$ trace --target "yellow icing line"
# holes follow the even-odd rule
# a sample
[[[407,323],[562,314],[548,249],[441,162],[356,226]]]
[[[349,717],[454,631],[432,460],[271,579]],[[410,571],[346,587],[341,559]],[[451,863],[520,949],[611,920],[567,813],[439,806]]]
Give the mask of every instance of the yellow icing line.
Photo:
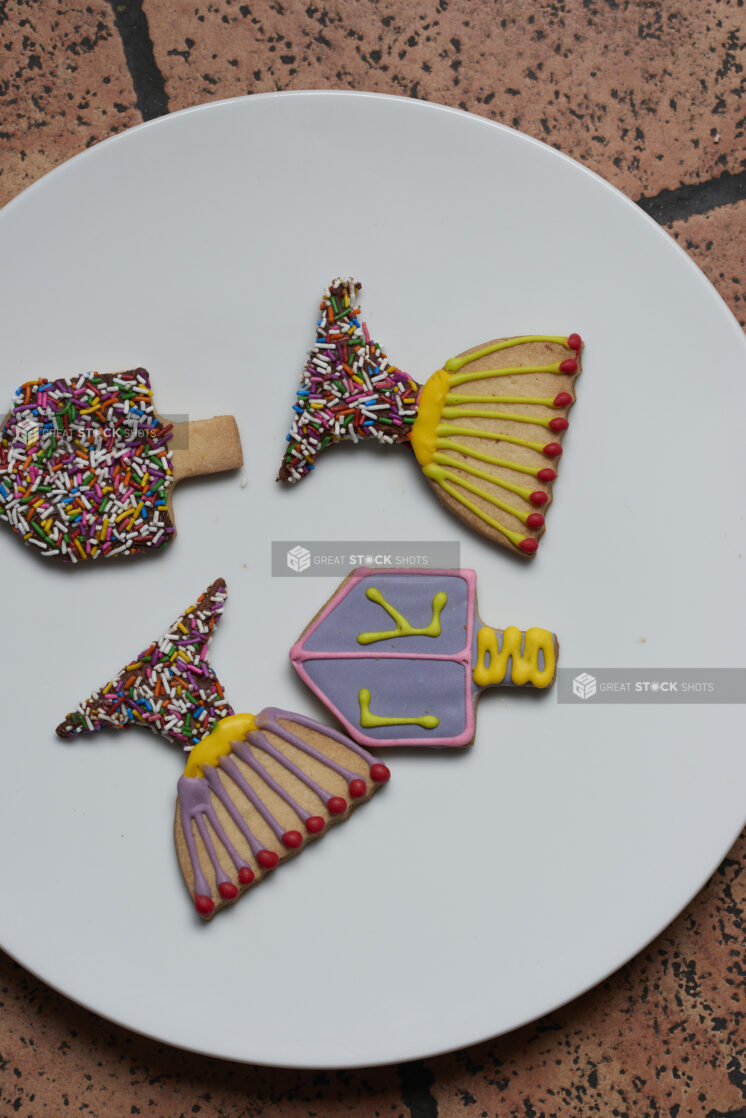
[[[466,407],[444,407],[442,411],[442,417],[446,419],[475,418],[482,418],[532,424],[549,429],[550,419],[524,415],[515,413],[506,413]]]
[[[446,436],[455,435],[465,437],[486,438],[526,446],[543,454],[544,444],[526,440],[500,432],[496,433],[484,429],[473,427],[461,427],[444,424],[437,427],[436,436]]]
[[[558,344],[569,350],[568,337],[546,336],[523,336],[515,338],[503,340],[492,344],[472,353],[459,357],[449,359],[444,365],[447,372],[458,372],[464,365],[496,352],[534,342],[546,342]]]
[[[549,365],[509,367],[498,369],[476,371],[461,373],[452,373],[449,378],[450,385],[454,387],[471,381],[496,377],[535,373],[542,373],[561,374],[560,361]],[[475,354],[473,359],[480,355]],[[449,363],[445,363],[447,368]]]
[[[511,661],[511,681],[518,686],[529,682],[538,688],[545,688],[552,682],[555,670],[554,638],[550,631],[539,628],[531,628],[526,632],[523,653],[521,653],[522,634],[518,628],[511,626],[503,632],[502,647],[498,652],[496,632],[484,625],[478,632],[478,660],[472,674],[476,685],[482,687],[503,682],[506,676],[508,660]],[[538,651],[543,652],[544,668],[540,669],[538,663]]]
[[[486,463],[510,469],[537,477],[540,467],[533,467],[512,461],[488,455],[474,448],[467,447],[463,444],[446,439],[437,438],[436,447],[443,450],[453,450]]]
[[[202,777],[201,765],[216,765],[220,757],[229,753],[232,742],[242,740],[251,732],[257,729],[254,715],[247,713],[227,716],[219,720],[208,735],[191,750],[185,768],[184,775],[188,777]]]
[[[432,602],[432,618],[427,627],[416,628],[392,605],[388,602],[377,588],[371,587],[366,592],[366,597],[382,607],[396,623],[396,630],[381,632],[367,632],[359,634],[357,638],[357,643],[365,645],[392,638],[411,636],[424,636],[438,638],[441,634],[440,614],[447,601],[447,596],[445,592],[440,592],[435,595]]]
[[[445,400],[446,404],[467,403],[488,403],[503,404],[507,403],[522,404],[533,404],[548,407],[554,407],[554,398],[547,398],[532,396],[501,396],[479,395],[467,395],[455,393],[448,393]]]
[[[479,477],[508,490],[528,501],[533,490],[523,486],[519,486],[485,472],[441,453],[436,452],[433,459],[435,463],[460,469],[474,476]]]
[[[390,717],[374,715],[370,711],[370,705],[371,693],[366,687],[359,691],[358,697],[360,706],[360,726],[364,728],[398,725],[419,725],[426,729],[435,729],[439,724],[439,719],[433,715],[425,715],[418,717]]]
[[[506,503],[477,486],[456,475],[449,470],[445,470],[435,464],[431,464],[423,471],[425,475],[442,485],[447,480],[486,500],[497,507],[514,516],[525,524],[529,514],[521,511]],[[492,477],[484,472],[469,467],[458,465],[465,471],[492,482]]]
[[[472,502],[458,493],[445,477],[436,479],[443,489],[457,501],[472,512],[490,526],[501,533],[517,547],[525,537],[514,531],[510,530],[490,516]],[[436,466],[428,466],[423,471],[427,476],[431,476],[428,471],[435,469],[445,476],[445,472]],[[465,488],[472,488],[467,483],[458,482]]]

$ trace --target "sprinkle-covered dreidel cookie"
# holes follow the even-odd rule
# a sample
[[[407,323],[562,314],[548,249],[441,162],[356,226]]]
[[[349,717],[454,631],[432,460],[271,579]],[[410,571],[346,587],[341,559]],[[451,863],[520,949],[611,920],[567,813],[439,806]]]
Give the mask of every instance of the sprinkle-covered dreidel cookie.
[[[575,399],[575,379],[580,370],[580,335],[508,337],[485,343],[448,360],[423,386],[389,362],[381,346],[370,338],[357,301],[361,285],[350,278],[338,278],[329,285],[322,298],[315,342],[302,375],[278,480],[296,483],[314,469],[319,452],[332,443],[373,438],[383,444],[410,443],[421,468],[443,504],[482,535],[525,556],[532,556],[545,529],[544,515],[550,502],[569,410]]]
[[[207,920],[335,824],[343,821],[389,779],[389,768],[340,732],[302,715],[276,708],[266,708],[255,715],[234,712],[207,657],[208,645],[226,599],[226,583],[219,579],[157,640],[59,725],[56,733],[65,739],[103,729],[144,725],[189,751],[186,768],[178,782],[174,837],[181,871],[198,913]]]
[[[154,408],[149,375],[143,368],[111,374],[91,373],[73,378],[31,381],[20,386],[0,432],[0,516],[21,538],[43,556],[73,563],[162,549],[175,535],[171,503],[174,484],[187,477],[234,469],[242,465],[241,443],[233,416],[172,424],[164,423]]]
[[[476,703],[484,688],[499,685],[545,689],[554,683],[559,646],[555,634],[540,628],[498,630],[483,624],[477,612],[475,571],[462,569],[431,570],[357,568],[343,583],[306,629],[289,653],[292,664],[302,679],[337,719],[347,734],[364,746],[424,745],[457,747],[470,744],[474,738]]]

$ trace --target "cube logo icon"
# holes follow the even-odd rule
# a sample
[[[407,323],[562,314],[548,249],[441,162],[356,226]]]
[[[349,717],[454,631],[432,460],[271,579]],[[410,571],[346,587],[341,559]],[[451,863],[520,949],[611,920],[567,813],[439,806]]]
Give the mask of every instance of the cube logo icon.
[[[311,563],[311,554],[309,550],[300,545],[298,545],[287,551],[287,564],[288,568],[298,573],[302,573],[310,567]]]
[[[39,436],[39,425],[35,420],[28,418],[19,421],[16,425],[17,436],[24,445],[28,446],[36,442]]]
[[[597,693],[597,679],[587,672],[584,672],[573,678],[572,687],[573,694],[582,700],[587,700]]]

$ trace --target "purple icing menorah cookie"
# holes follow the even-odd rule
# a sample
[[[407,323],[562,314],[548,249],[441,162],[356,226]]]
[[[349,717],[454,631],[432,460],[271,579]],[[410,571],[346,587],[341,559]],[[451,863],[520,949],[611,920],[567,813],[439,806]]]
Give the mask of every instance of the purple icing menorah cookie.
[[[58,726],[57,735],[67,739],[101,730],[145,726],[190,751],[185,771],[178,781],[174,837],[181,871],[198,913],[207,920],[337,823],[346,820],[357,806],[367,801],[389,778],[389,770],[361,746],[338,731],[303,715],[268,707],[256,715],[235,713],[207,657],[210,639],[228,597],[225,582],[220,578],[162,634]]]
[[[422,745],[439,746],[465,746],[474,739],[476,702],[484,688],[499,685],[547,688],[554,682],[559,647],[555,634],[540,628],[498,630],[483,624],[477,612],[475,571],[461,569],[431,570],[357,568],[310,623],[289,653],[296,672],[356,741],[366,746]]]

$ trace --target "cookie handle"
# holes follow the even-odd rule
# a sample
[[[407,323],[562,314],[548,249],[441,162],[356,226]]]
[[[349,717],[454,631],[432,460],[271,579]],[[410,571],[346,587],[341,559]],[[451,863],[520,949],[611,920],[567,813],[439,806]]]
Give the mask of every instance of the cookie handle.
[[[476,662],[472,673],[474,682],[478,688],[505,685],[529,686],[540,690],[550,686],[555,680],[559,646],[556,636],[548,630],[537,628],[522,631],[516,627],[508,627],[503,632],[482,624],[477,630],[477,649]]]
[[[243,465],[241,442],[235,418],[229,415],[215,417],[205,420],[179,422],[173,425],[172,453],[174,482],[190,477],[237,469]]]

